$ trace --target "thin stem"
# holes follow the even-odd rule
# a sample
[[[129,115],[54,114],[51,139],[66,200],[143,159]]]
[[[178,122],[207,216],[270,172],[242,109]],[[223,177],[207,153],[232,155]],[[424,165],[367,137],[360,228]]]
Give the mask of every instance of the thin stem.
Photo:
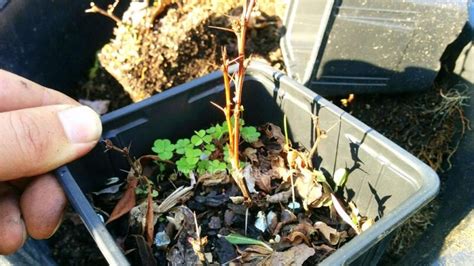
[[[225,46],[222,50],[223,63],[222,68],[223,75],[224,81],[225,95],[226,99],[225,116],[227,123],[229,135],[229,153],[232,159],[234,156],[234,147],[235,143],[233,137],[233,132],[231,120],[231,110],[232,106],[231,95],[231,90],[228,67],[229,68],[227,57],[227,52]]]
[[[116,7],[112,8],[108,8],[110,9],[107,11],[99,7],[93,2],[90,3],[90,8],[84,11],[87,13],[98,13],[110,18],[111,19],[115,21],[119,26],[122,22],[118,17],[113,14],[113,9]]]

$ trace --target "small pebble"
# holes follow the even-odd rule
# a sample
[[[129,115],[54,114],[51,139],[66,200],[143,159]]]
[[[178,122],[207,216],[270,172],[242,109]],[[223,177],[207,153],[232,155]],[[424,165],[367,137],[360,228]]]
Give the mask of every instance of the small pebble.
[[[263,211],[259,211],[257,215],[257,218],[254,225],[256,228],[262,232],[265,232],[268,226],[267,224],[265,215]]]
[[[171,241],[168,235],[163,231],[159,231],[155,236],[154,243],[158,249],[163,249],[167,247],[170,243]]]
[[[234,216],[234,212],[231,210],[226,210],[224,214],[224,222],[226,226],[228,226],[232,225]]]
[[[213,216],[213,218],[212,216],[208,225],[209,229],[220,229],[222,227],[221,224],[221,219],[219,217]]]

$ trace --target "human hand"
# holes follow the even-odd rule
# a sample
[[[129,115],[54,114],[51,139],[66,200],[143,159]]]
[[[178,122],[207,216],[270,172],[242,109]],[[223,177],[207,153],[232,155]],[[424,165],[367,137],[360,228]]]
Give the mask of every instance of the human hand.
[[[42,239],[49,238],[59,226],[67,200],[57,180],[49,171],[78,158],[84,155],[95,146],[101,134],[102,129],[99,117],[92,109],[80,105],[72,99],[56,91],[48,89],[13,74],[0,70],[0,250],[0,254],[9,254],[14,252],[22,246],[28,235],[36,239]]]

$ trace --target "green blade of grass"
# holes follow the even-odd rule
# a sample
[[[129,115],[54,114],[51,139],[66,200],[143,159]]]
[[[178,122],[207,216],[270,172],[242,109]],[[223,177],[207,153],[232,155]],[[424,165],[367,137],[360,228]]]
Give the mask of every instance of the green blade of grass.
[[[259,245],[264,247],[273,252],[273,249],[268,245],[265,242],[251,238],[240,235],[238,234],[232,233],[230,234],[225,236],[219,235],[219,237],[223,237],[229,242],[232,244],[237,245]]]

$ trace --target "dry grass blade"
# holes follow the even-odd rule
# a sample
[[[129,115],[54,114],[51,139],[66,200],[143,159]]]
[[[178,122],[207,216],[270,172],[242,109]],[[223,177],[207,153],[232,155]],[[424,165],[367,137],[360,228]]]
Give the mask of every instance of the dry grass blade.
[[[350,225],[355,231],[358,235],[361,232],[357,225],[352,221],[350,217],[346,212],[336,197],[331,192],[331,198],[336,211],[341,218],[343,219],[343,221]]]
[[[160,213],[164,213],[166,212],[175,206],[184,196],[185,199],[188,195],[188,193],[192,193],[193,186],[186,187],[182,186],[178,188],[163,201],[158,207],[156,211],[156,212]]]

